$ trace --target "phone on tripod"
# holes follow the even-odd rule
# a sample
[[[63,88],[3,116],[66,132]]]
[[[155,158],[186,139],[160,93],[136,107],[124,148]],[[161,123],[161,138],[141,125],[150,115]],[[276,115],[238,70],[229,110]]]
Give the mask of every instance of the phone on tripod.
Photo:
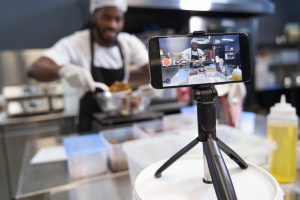
[[[244,33],[205,33],[201,34],[178,35],[166,36],[160,36],[151,38],[148,45],[149,54],[151,85],[155,88],[160,89],[166,88],[181,87],[212,84],[221,84],[237,82],[245,82],[249,80],[251,76],[250,59],[249,42],[248,35]]]

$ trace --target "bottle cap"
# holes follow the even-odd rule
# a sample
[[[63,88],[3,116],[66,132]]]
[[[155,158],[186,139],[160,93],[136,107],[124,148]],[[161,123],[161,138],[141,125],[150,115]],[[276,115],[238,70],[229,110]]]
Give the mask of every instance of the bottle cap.
[[[282,94],[280,102],[275,104],[270,110],[270,114],[281,118],[286,118],[290,119],[296,117],[296,110],[291,104],[286,102],[286,98],[284,94],[283,96]]]

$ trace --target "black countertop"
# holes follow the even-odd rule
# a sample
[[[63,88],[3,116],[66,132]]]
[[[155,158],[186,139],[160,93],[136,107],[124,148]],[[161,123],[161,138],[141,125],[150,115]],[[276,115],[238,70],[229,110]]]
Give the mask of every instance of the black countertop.
[[[65,118],[78,116],[76,112],[59,112],[57,113],[51,113],[47,114],[30,116],[14,118],[5,118],[7,117],[0,118],[0,126],[12,125],[28,123],[46,121],[60,119]]]

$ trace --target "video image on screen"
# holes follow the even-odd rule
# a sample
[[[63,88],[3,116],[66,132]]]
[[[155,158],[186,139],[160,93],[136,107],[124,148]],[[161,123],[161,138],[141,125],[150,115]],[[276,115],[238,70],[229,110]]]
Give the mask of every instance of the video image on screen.
[[[168,87],[184,85],[204,84],[211,83],[216,83],[238,81],[242,81],[242,71],[240,55],[239,35],[217,35],[213,36],[182,37],[160,38],[159,40],[160,56],[162,75],[162,79],[163,87]]]

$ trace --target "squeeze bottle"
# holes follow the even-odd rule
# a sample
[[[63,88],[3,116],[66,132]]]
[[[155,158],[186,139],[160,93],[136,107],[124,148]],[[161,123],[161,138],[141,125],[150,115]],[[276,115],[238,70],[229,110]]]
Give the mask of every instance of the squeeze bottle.
[[[232,81],[241,81],[242,79],[242,73],[241,68],[240,70],[238,66],[237,68],[235,68],[232,72]]]
[[[270,113],[267,117],[267,127],[268,139],[275,141],[277,145],[277,149],[273,151],[271,156],[270,163],[270,171],[272,175],[276,178],[279,183],[288,183],[296,181],[296,150],[298,131],[298,117],[296,114],[296,109],[286,102],[286,98],[283,94],[281,97],[280,103],[276,103],[270,110]]]

